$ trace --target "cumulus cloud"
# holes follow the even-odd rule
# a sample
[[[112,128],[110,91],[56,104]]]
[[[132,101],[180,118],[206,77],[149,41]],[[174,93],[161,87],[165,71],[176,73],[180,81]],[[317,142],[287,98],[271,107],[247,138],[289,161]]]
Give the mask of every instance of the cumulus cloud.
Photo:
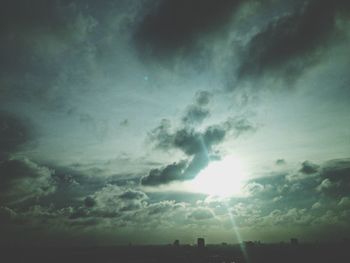
[[[347,221],[348,215],[348,188],[347,179],[349,159],[338,159],[329,161],[319,165],[313,164],[309,161],[303,162],[301,168],[283,173],[269,176],[252,179],[247,183],[246,188],[250,194],[248,197],[238,200],[233,199],[229,202],[233,205],[232,212],[235,217],[237,222],[242,226],[247,226],[253,222],[255,227],[279,226],[283,227],[288,226],[293,227],[306,225],[311,226],[317,226],[319,231],[324,231],[323,227],[327,225],[338,225],[343,224]],[[300,176],[301,172],[306,167],[305,173],[311,172],[311,174]],[[249,209],[249,206],[256,206],[258,208]],[[350,229],[343,228],[344,232]],[[257,214],[252,213],[256,209]],[[315,169],[309,170],[310,166]]]
[[[147,202],[146,203],[147,195],[140,191],[133,190],[127,189],[126,190],[118,186],[114,185],[108,185],[96,192],[90,197],[94,199],[95,203],[90,212],[95,216],[112,217],[118,217],[121,212],[132,211],[140,209],[146,206]]]

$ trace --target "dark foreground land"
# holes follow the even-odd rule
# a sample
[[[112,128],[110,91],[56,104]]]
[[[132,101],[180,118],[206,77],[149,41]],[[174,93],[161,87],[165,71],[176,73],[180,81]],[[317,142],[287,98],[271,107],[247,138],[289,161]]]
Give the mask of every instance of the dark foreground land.
[[[132,263],[139,263],[178,262],[185,263],[189,262],[200,263],[221,263],[225,262],[246,263],[252,263],[259,262],[263,263],[304,262],[310,263],[315,262],[331,262],[350,263],[350,244],[340,243],[338,244],[302,244],[298,245],[274,244],[262,244],[245,247],[244,253],[239,245],[214,245],[208,246],[202,249],[190,246],[136,246],[114,247],[66,248],[1,248],[0,253],[0,262],[9,263],[29,263],[33,262],[38,263],[81,263],[115,263],[119,262]]]

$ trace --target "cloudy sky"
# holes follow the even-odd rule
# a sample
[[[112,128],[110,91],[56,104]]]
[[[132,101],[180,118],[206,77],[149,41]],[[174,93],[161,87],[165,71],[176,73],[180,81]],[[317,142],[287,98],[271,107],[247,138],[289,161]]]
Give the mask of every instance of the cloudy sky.
[[[51,0],[6,0],[1,2],[0,15],[0,237],[0,244],[51,244],[92,245],[170,243],[176,239],[189,244],[201,235],[209,242],[239,242],[243,240],[259,240],[271,242],[297,237],[302,241],[335,240],[350,236],[350,74],[350,5],[348,0],[218,0]]]

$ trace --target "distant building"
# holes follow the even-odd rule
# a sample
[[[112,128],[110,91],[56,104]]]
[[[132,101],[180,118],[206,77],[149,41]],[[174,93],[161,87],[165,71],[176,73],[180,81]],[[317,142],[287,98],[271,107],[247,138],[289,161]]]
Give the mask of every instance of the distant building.
[[[291,245],[295,245],[294,246],[299,244],[298,239],[296,238],[291,238],[290,241]]]
[[[256,244],[252,241],[244,241],[243,245],[244,245],[245,248],[250,249],[248,248],[253,248],[255,245]]]
[[[175,240],[173,244],[173,246],[178,247],[180,246],[180,244],[179,240]]]
[[[205,248],[205,239],[203,238],[198,238],[197,241],[197,247],[200,248]]]

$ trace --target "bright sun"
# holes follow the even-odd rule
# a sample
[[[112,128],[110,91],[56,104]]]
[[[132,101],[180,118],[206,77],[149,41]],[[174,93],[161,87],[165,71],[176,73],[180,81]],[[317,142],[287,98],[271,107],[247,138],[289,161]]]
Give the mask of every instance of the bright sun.
[[[200,172],[194,180],[190,182],[193,191],[207,194],[217,196],[224,197],[236,195],[241,195],[244,181],[246,177],[242,161],[235,157],[229,156],[222,160],[216,161],[212,161],[204,170]]]

